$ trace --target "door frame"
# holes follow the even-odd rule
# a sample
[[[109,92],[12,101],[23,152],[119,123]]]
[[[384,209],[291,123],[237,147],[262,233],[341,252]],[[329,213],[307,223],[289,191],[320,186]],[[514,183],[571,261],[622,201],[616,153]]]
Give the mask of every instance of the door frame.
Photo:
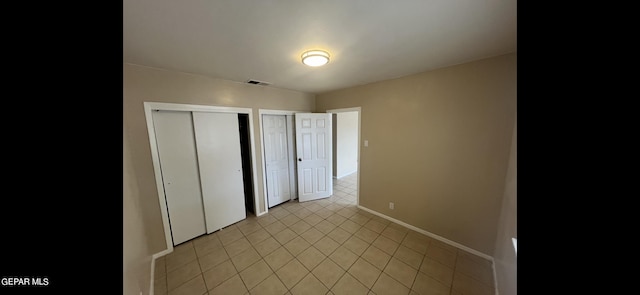
[[[266,167],[266,161],[264,140],[263,119],[263,115],[280,115],[293,116],[297,113],[303,113],[303,111],[277,110],[269,109],[258,109],[259,119],[260,136],[262,155],[262,174],[265,210],[265,211],[258,216],[268,213],[269,206],[268,201],[267,190]],[[287,128],[287,144],[289,152],[288,156],[289,160],[290,178],[291,200],[297,198],[297,182],[295,164],[295,135],[293,132],[293,128]],[[291,123],[295,126],[295,121]],[[290,122],[287,119],[287,124]]]
[[[251,147],[252,166],[254,195],[254,210],[259,212],[259,193],[257,190],[257,180],[255,176],[257,175],[256,162],[255,146],[253,122],[253,110],[250,108],[224,107],[220,106],[198,105],[173,103],[149,102],[144,102],[144,109],[146,120],[154,172],[160,207],[167,248],[167,253],[172,252],[174,247],[172,242],[167,205],[166,204],[166,197],[163,184],[155,133],[155,128],[153,122],[152,113],[154,110],[196,112],[237,113],[248,114],[249,122],[249,128]]]
[[[326,113],[330,113],[334,114],[348,112],[354,112],[354,111],[358,113],[358,128],[357,132],[358,136],[357,163],[357,189],[356,198],[357,206],[360,206],[359,199],[360,191],[361,163],[360,159],[362,142],[361,144],[361,114],[362,112],[361,107],[353,107],[349,108],[345,108],[335,109],[326,110]],[[336,157],[336,153],[334,153],[333,157]],[[337,125],[336,128],[340,128]]]

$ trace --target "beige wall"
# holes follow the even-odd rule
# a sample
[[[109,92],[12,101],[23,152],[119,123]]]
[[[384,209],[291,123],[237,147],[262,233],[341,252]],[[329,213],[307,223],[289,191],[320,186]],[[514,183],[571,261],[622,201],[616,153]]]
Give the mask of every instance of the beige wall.
[[[135,173],[132,165],[129,141],[125,133],[123,136],[123,294],[128,295],[139,295],[141,290],[145,294],[149,294],[150,278],[150,266],[153,253],[149,252],[142,214],[142,205],[140,201],[137,184],[134,177]]]
[[[257,192],[260,197],[260,211],[264,211],[264,194],[262,186],[262,154],[259,131],[258,108],[303,111],[313,111],[315,104],[315,95],[300,92],[211,78],[190,74],[139,66],[124,63],[124,91],[123,112],[125,133],[130,139],[130,151],[133,170],[132,181],[137,182],[138,193],[134,198],[141,204],[145,233],[147,234],[150,253],[156,253],[166,249],[164,233],[149,144],[143,102],[158,102],[252,108],[254,128],[256,160],[258,175],[256,175],[258,184]]]
[[[360,205],[371,209],[492,256],[495,244],[516,109],[516,54],[501,56],[463,64],[405,77],[321,94],[316,97],[316,112],[323,112],[329,109],[361,107],[361,140],[369,140],[369,147],[361,146],[360,165]],[[395,202],[395,210],[389,210],[388,202]]]
[[[505,295],[510,295],[517,294],[517,260],[515,250],[512,242],[512,238],[517,237],[517,127],[514,128],[508,170],[507,174],[500,218],[496,243],[496,247],[494,253],[494,257],[499,293]]]

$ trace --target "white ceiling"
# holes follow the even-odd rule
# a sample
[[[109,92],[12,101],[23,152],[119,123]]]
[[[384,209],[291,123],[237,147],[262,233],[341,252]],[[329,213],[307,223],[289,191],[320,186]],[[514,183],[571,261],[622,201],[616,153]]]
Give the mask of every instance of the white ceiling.
[[[338,89],[394,78],[516,51],[516,0],[320,0],[313,1],[291,0],[123,0],[123,12],[124,62],[202,75],[241,82],[254,79],[272,83],[271,87],[283,88],[316,94]],[[300,57],[303,51],[318,48],[330,51],[332,61],[324,67],[312,68],[301,64]]]

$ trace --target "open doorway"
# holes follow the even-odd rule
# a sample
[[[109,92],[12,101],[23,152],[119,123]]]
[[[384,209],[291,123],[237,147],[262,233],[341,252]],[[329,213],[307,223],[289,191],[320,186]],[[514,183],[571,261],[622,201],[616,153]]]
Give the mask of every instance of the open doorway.
[[[251,148],[249,128],[249,118],[248,114],[243,114],[239,113],[238,116],[240,139],[240,143],[242,159],[242,168],[244,184],[244,189],[245,207],[247,212],[256,215],[254,205],[253,177],[252,173],[251,152]]]
[[[334,188],[334,195],[352,201],[356,204],[359,204],[359,185],[360,173],[359,169],[360,141],[360,125],[361,107],[351,108],[327,110],[328,113],[332,113],[333,139],[333,166]]]
[[[333,175],[336,180],[348,176],[357,172],[358,168],[358,112],[354,111],[348,112],[332,113],[334,130],[333,134],[334,140],[334,155],[333,159],[334,163]]]
[[[296,151],[296,146],[294,116],[299,112],[279,110],[267,110],[259,109],[259,118],[260,132],[263,154],[263,177],[264,199],[267,209],[278,205],[289,200],[298,199],[298,175],[297,166],[299,158]],[[331,150],[331,163],[330,178],[334,179],[332,187],[338,189],[332,192],[339,198],[348,197],[351,204],[358,204],[359,175],[360,131],[360,107],[354,108],[329,110],[325,113],[333,113],[331,118],[345,118],[341,126],[348,128],[341,128],[340,132],[347,130],[346,140],[342,139],[350,148],[343,154],[348,161],[341,161],[336,157],[335,146]],[[269,158],[280,158],[273,156],[277,154],[269,151],[271,147],[276,141],[270,139],[269,133],[282,134],[274,137],[285,140],[287,145],[280,145],[281,148],[272,150],[286,150],[289,158],[289,174],[290,198],[284,197],[280,199],[270,200],[269,196],[274,188],[279,188],[284,192],[286,185],[278,185],[279,182],[274,182],[277,169],[269,169],[275,167],[284,167],[284,162],[280,165],[270,164]],[[286,117],[286,135],[281,132],[271,132],[269,126],[277,126],[275,119],[270,123],[270,118]],[[335,143],[337,131],[334,127],[334,120],[330,119],[332,130],[331,142]],[[338,176],[335,164],[338,160],[342,165],[340,169],[343,173]]]

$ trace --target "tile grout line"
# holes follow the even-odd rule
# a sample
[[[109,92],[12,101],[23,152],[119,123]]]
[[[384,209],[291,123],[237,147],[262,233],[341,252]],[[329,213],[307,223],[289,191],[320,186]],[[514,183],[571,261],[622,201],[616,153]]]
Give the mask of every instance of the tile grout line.
[[[328,289],[327,293],[331,292],[332,294],[332,287],[334,287],[337,282],[347,273],[348,273],[348,269],[336,280],[332,286],[328,286],[313,274],[313,270],[318,267],[321,263],[328,259],[332,262],[337,263],[330,258],[330,257],[339,247],[343,245],[336,241],[334,239],[323,232],[322,231],[323,237],[327,237],[331,240],[337,243],[338,243],[339,246],[330,253],[324,256],[326,257],[321,261],[310,271],[309,272],[315,278],[319,281]],[[336,214],[337,214],[343,217],[345,217],[337,213],[337,211],[339,211],[347,207],[343,206],[340,206],[343,207],[335,211],[328,209],[326,209],[330,211],[334,214],[329,215],[327,218],[322,218],[322,216],[317,215],[324,220]],[[331,224],[335,226],[330,232],[332,232],[347,220],[348,220],[348,218],[344,218],[346,219],[339,224],[340,225],[336,225],[328,220]],[[332,204],[336,203],[334,202],[330,202],[332,203],[322,207],[324,209]],[[297,284],[292,287],[292,289],[300,283],[302,281],[295,283]],[[350,236],[346,239],[348,240],[351,236],[355,235],[350,233]],[[314,214],[318,211],[318,210],[314,212],[311,213]],[[294,256],[294,260],[298,258]],[[314,229],[315,225],[311,227]],[[321,250],[320,252],[324,255],[324,254]],[[310,242],[311,246],[312,247],[313,246]],[[346,249],[350,251],[348,248]],[[307,231],[310,230],[309,228]]]
[[[229,254],[224,245],[218,236],[217,235],[219,231],[214,232],[220,243],[222,249],[229,258],[217,264],[216,266],[212,267],[212,269],[220,265],[228,260],[234,268],[236,270],[236,274],[240,277],[241,281],[242,279],[239,275],[239,273],[236,268],[231,259],[232,258]],[[234,277],[232,276],[219,283],[216,286],[209,290],[205,280],[205,285],[208,290],[207,289],[207,293],[212,290],[218,287],[224,283],[232,278]],[[236,241],[233,241],[228,244],[231,244],[235,242]],[[203,275],[203,280],[204,278],[204,272]],[[226,228],[230,227],[228,226],[229,227],[224,227]]]
[[[237,274],[240,279],[243,283],[244,286],[248,293],[251,293],[251,290],[247,285],[243,278],[240,274],[240,272],[237,272]],[[263,259],[262,257],[261,259],[246,267],[243,271],[247,270],[248,269],[254,265],[260,262],[260,260],[264,260]],[[261,283],[266,280],[269,276],[267,276],[267,277],[257,283],[253,288],[257,287]],[[271,269],[267,262],[265,260],[265,264]],[[275,274],[275,272],[272,273]],[[237,269],[235,270],[237,271]]]
[[[457,266],[458,257],[458,253],[459,249],[456,249],[456,254],[453,267],[453,273],[451,285],[449,291],[450,295],[453,292],[454,280],[456,272]]]
[[[166,293],[167,294],[169,293],[168,284],[168,275],[167,264],[167,260],[165,256],[164,262],[164,266],[165,282],[164,282]]]
[[[249,269],[252,266],[264,259],[257,250],[252,243],[248,240],[247,236],[251,234],[252,233],[250,233],[246,235],[243,231],[238,228],[236,229],[239,230],[243,236],[243,238],[247,239],[248,242],[251,249],[253,249],[260,256],[259,260],[246,267],[242,271]],[[236,275],[238,276],[242,282],[246,290],[250,293],[250,290],[247,285],[242,276],[240,275],[241,271],[239,271],[233,262],[232,258],[234,258],[230,256],[223,244],[223,248],[229,259],[232,265],[236,271]],[[235,275],[234,275],[219,284],[214,289],[221,285],[235,276]],[[270,235],[271,235],[261,224],[256,221],[256,225],[257,224]],[[256,286],[263,282],[262,281],[266,280],[266,277],[265,279],[257,283]],[[238,239],[234,241],[229,243],[229,245],[233,243],[238,240],[242,238],[238,238]],[[248,250],[250,249],[245,249],[245,250],[241,252],[241,253]],[[240,253],[239,252],[236,256],[240,255]],[[270,267],[268,264],[266,266]],[[258,230],[254,231],[255,232]]]
[[[264,260],[264,258],[257,250],[252,243],[248,240],[247,235],[246,235],[241,231],[245,239],[249,242],[250,248],[254,250],[259,255],[260,259],[252,264],[246,267],[243,271],[248,269],[252,266],[258,263],[262,260]],[[251,289],[249,289],[246,283],[240,274],[236,267],[237,274],[240,278],[244,285],[247,290],[248,293],[251,293]],[[264,230],[270,235],[271,235],[261,224],[256,221],[256,225],[257,224],[262,228],[258,230]],[[256,284],[254,287],[255,288],[268,278],[271,274]],[[265,263],[272,271],[274,275],[275,273],[269,264],[265,261]],[[235,256],[240,255],[239,253]],[[277,240],[275,241],[279,243]],[[257,229],[256,231],[253,232],[257,232]],[[250,232],[249,235],[251,234]]]
[[[378,276],[372,285],[371,288],[369,288],[362,282],[358,279],[359,278],[354,277],[356,280],[357,281],[365,286],[369,292],[373,292],[372,290],[375,285],[384,271],[384,270],[390,261],[393,256],[392,255],[385,265],[378,275]],[[371,247],[373,247],[385,253],[387,252],[385,252],[374,245],[373,246],[373,242],[371,242],[365,250],[361,254],[357,256],[356,261],[350,266],[348,270],[345,271],[345,274],[349,272],[355,263],[359,258],[363,258],[362,259],[370,264],[371,264],[368,260],[362,257],[362,255]],[[350,237],[355,236],[355,233],[350,235]],[[377,235],[381,237],[381,233]],[[365,226],[363,225],[360,227],[362,228]],[[349,249],[347,248],[347,250],[351,250]],[[375,266],[373,267],[377,269]],[[350,274],[352,277],[354,276]],[[368,219],[371,220],[371,218]],[[352,253],[354,252],[352,251],[351,251]],[[386,225],[385,228],[386,230]],[[340,280],[339,278],[338,281]],[[358,214],[357,212],[356,214]],[[384,232],[384,229],[383,230]],[[376,238],[377,240],[377,237]],[[394,252],[395,254],[395,251]],[[344,277],[344,274],[343,275]],[[337,281],[336,282],[337,284]]]
[[[169,273],[167,270],[165,273],[166,279],[167,289],[166,287],[167,293],[168,295],[170,291],[177,289],[181,286],[185,284],[189,281],[197,276],[196,274],[194,277],[190,278],[184,282],[181,283],[170,290],[169,291],[168,285],[169,277]],[[189,242],[193,248],[194,252],[196,258],[195,259],[198,264],[198,267],[200,267],[199,264],[197,253],[195,250],[195,246],[193,242],[195,239],[189,240],[188,244]],[[172,270],[171,272],[174,272],[180,268],[181,268],[192,262],[193,261],[188,261],[182,265]],[[165,270],[167,267],[166,262],[166,258],[165,261]]]
[[[202,269],[202,267],[200,261],[200,257],[198,254],[198,253],[195,248],[195,243],[193,243],[194,249],[194,251],[196,255],[196,260],[198,264],[198,267],[200,271],[199,275],[201,276],[205,287],[205,292],[202,294],[207,293],[207,295],[209,290],[204,279],[204,272]],[[217,238],[217,234],[216,237],[214,238]]]
[[[265,262],[269,268],[270,268],[273,273],[280,282],[281,283],[286,287],[289,293],[299,282],[298,282],[293,286],[289,289],[280,278],[277,274],[277,270],[274,270],[272,266],[267,263]],[[275,234],[272,236],[280,246],[282,248],[294,258],[291,260],[297,260],[297,257],[292,254],[282,243],[275,238]],[[303,238],[294,231],[293,232],[297,235],[295,236],[300,237],[304,240],[304,238]],[[284,229],[283,229],[277,233],[289,228],[289,226],[288,226]],[[270,253],[265,256],[267,256],[278,250],[275,250]],[[268,277],[259,283],[258,284],[258,285],[262,282],[268,278]],[[290,239],[287,243],[294,239],[296,238]],[[294,214],[290,212],[290,214],[286,215],[288,216],[292,214]],[[264,260],[264,257],[261,257],[261,260]],[[278,270],[284,267],[284,265],[278,269]],[[300,263],[302,264],[299,260],[298,263]],[[282,208],[285,210],[286,210],[286,208]],[[282,218],[286,218],[286,216],[285,216]],[[290,261],[286,263],[290,263]],[[270,235],[272,234],[270,233],[269,233]],[[312,246],[311,244],[310,247]],[[300,220],[302,220],[301,218]],[[307,230],[309,230],[308,228]],[[253,245],[252,246],[253,248]],[[304,265],[303,266],[304,268]]]
[[[394,252],[391,256],[391,257],[388,264],[387,262],[387,267],[389,263],[390,263],[391,259],[395,258],[394,256],[397,252],[402,244],[398,242],[398,246]],[[411,268],[414,268],[412,267],[403,261],[397,258],[395,259],[402,263]],[[388,276],[397,281],[402,285],[405,286],[402,282],[400,282],[396,279],[391,276],[392,275],[387,274]],[[412,286],[408,287],[408,288],[411,292],[413,284],[413,283],[412,281]],[[408,232],[404,234],[406,235],[405,236],[409,233]],[[414,283],[415,281],[415,276],[414,278]],[[389,238],[389,239],[393,241],[393,240]],[[417,271],[419,272],[419,268]],[[416,276],[417,278],[417,274],[416,272]],[[403,239],[404,241],[404,236]],[[386,269],[386,266],[385,267]],[[384,273],[384,270],[383,271]]]
[[[454,261],[454,266],[452,267],[447,266],[447,265],[440,261],[430,257],[425,252],[421,266],[424,265],[425,261],[428,259],[432,260],[436,263],[441,265],[441,266],[452,270],[452,279],[453,281],[453,276],[455,272],[455,269],[456,261]],[[444,285],[446,284],[446,283],[435,277],[434,277],[428,273],[420,271],[420,269],[418,269],[418,273],[421,273],[430,278]],[[451,289],[452,283],[453,283],[452,281],[449,285],[449,289]],[[429,246],[431,246],[431,242],[429,242]],[[434,246],[437,247],[439,246]],[[457,253],[456,256],[457,258]]]
[[[415,281],[417,280],[418,275],[420,272],[420,267],[422,266],[423,260],[424,262],[426,255],[426,251],[425,254],[422,255],[422,258],[420,263],[417,269],[417,272],[411,284],[411,287],[409,287],[410,292],[409,292],[410,294],[413,289],[414,291],[413,286],[415,285]],[[409,236],[408,232],[407,232],[400,243],[396,252],[399,250],[402,245],[402,241],[403,243],[407,238]],[[413,250],[413,249],[406,247],[408,249]]]
[[[400,284],[404,286],[402,283],[388,274],[385,273],[384,270],[390,264],[391,259],[395,258],[400,262],[413,269],[416,269],[409,265],[403,260],[399,259],[394,256],[403,245],[403,243],[409,236],[409,231],[407,231],[400,242],[396,242],[399,245],[391,256],[389,260],[385,265],[381,273],[376,281],[379,280],[380,276],[384,273],[391,278]],[[413,291],[416,292],[413,287],[417,278],[417,276],[420,272],[420,268],[424,262],[426,258],[426,248],[425,250],[425,254],[420,253],[411,248],[404,247],[415,252],[421,254],[422,258],[420,264],[416,270],[416,274],[410,287],[408,287],[409,291]],[[389,225],[394,222],[389,222],[385,227],[379,235],[387,238],[395,242],[395,240],[381,234],[387,228],[394,228]],[[430,245],[431,241],[428,240],[427,247]],[[376,247],[372,243],[371,246]],[[369,290],[373,292],[372,288]],[[374,285],[375,287],[375,282]]]
[[[211,233],[216,235],[215,237],[217,238],[220,243],[222,249],[229,258],[219,263],[212,267],[212,269],[220,265],[228,260],[234,268],[236,272],[236,275],[238,275],[245,286],[247,290],[246,285],[239,274],[240,274],[232,260],[232,258],[229,254],[224,244],[221,239],[217,236],[220,230]],[[221,282],[216,286],[211,289],[210,290],[208,286],[206,286],[206,280],[205,282],[205,286],[207,289],[207,293],[212,290],[220,286],[226,282],[234,277],[235,275],[232,276],[226,279]],[[246,238],[243,232],[237,227],[236,223],[233,224],[228,226],[221,229],[225,229],[229,228],[233,226],[242,234],[242,238],[245,238]],[[241,239],[241,238],[239,238],[229,242],[227,246],[232,244],[237,241]],[[203,280],[204,278],[204,272],[202,272]]]
[[[376,279],[373,283],[371,287],[371,288],[368,289],[369,292],[373,292],[373,290],[372,290],[375,285],[384,271],[390,260],[391,259],[389,259],[378,275]],[[377,250],[377,246],[376,248],[372,243],[374,242],[370,243],[368,248],[363,251],[363,255],[370,247],[375,247]],[[358,257],[361,258],[371,264],[369,261],[361,256]],[[373,267],[377,269],[375,265]],[[382,251],[381,249],[380,251]]]

